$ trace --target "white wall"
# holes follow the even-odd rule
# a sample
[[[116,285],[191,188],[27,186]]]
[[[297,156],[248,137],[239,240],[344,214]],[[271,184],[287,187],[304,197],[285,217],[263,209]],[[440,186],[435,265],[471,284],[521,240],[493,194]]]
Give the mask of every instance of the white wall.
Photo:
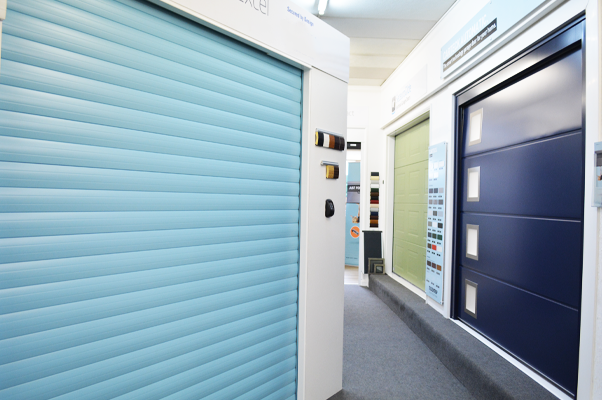
[[[447,204],[453,204],[453,163],[455,118],[454,113],[454,93],[466,86],[534,43],[582,12],[586,11],[586,165],[593,165],[593,143],[599,138],[600,124],[599,120],[600,106],[598,19],[598,7],[601,0],[570,0],[565,2],[550,0],[534,13],[517,24],[506,36],[502,36],[490,46],[491,51],[485,51],[468,64],[466,69],[446,79],[440,78],[440,48],[486,4],[489,0],[459,0],[419,44],[381,88],[381,103],[379,107],[380,131],[376,130],[368,137],[367,147],[385,149],[376,156],[378,160],[371,160],[375,155],[369,153],[367,162],[380,163],[384,157],[388,159],[386,167],[381,176],[388,182],[393,173],[394,134],[404,126],[425,113],[430,113],[430,145],[448,141],[448,181]],[[593,185],[593,169],[586,169],[586,205],[584,209],[584,237],[583,294],[578,399],[602,398],[602,278],[599,252],[602,242],[598,228],[598,219],[602,220],[590,203]],[[440,306],[428,298],[427,302],[446,317],[450,316],[451,275],[449,270],[452,264],[453,214],[448,206],[446,225],[444,287],[444,305]],[[421,96],[415,96],[406,109],[393,116],[391,112],[391,98],[405,87],[409,82],[415,82],[417,87],[425,83],[426,88]],[[393,198],[390,192],[381,203],[381,207],[391,212]],[[392,243],[392,227],[388,227],[384,240],[388,250]],[[359,89],[350,86],[350,100]],[[534,377],[534,373],[517,364],[526,373]],[[422,81],[421,75],[426,69],[426,82]],[[548,383],[547,388],[554,391]]]
[[[298,398],[311,400],[327,399],[342,389],[344,286],[345,240],[344,236],[346,193],[344,173],[346,160],[345,152],[315,146],[314,133],[317,128],[345,136],[346,126],[347,84],[318,70],[310,70],[304,76],[304,91],[311,94],[304,104],[305,115],[302,146],[301,243],[300,277],[299,344],[299,388]],[[337,162],[342,169],[338,180],[325,179],[325,167],[320,165],[321,161]],[[335,206],[335,215],[329,219],[325,217],[325,199],[331,199]]]

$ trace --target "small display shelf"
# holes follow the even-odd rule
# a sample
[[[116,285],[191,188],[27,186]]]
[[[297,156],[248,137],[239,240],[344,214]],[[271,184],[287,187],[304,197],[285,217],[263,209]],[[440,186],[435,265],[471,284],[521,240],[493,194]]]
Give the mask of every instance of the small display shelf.
[[[370,181],[370,228],[379,228],[379,201],[380,181],[379,172],[371,172]]]

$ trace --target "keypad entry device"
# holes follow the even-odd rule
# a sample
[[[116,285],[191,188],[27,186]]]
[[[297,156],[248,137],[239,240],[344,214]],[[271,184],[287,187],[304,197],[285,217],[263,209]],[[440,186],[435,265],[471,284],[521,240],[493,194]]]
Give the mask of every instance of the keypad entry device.
[[[427,295],[440,304],[443,304],[444,242],[445,228],[445,205],[446,183],[446,167],[447,143],[441,143],[429,147],[428,193],[427,241],[426,258],[425,290]]]

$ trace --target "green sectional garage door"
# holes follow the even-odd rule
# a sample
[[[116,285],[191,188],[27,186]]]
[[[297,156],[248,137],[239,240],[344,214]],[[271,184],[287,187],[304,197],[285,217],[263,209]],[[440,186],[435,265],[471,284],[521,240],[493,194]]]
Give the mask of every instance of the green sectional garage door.
[[[394,230],[393,271],[422,290],[425,290],[426,250],[426,239],[428,184],[428,157],[429,135],[429,119],[395,137],[395,171]]]
[[[302,72],[220,34],[141,0],[10,0],[3,28],[0,84],[0,399],[13,399],[295,399],[296,384],[301,98]]]

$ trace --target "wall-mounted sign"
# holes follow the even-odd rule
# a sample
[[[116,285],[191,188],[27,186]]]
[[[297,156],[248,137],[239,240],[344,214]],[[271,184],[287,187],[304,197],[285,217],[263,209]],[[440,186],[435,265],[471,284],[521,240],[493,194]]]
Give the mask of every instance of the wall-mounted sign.
[[[442,77],[446,77],[477,54],[489,44],[510,29],[547,0],[491,0],[464,26],[456,33],[454,37],[441,48],[441,65]]]
[[[443,304],[444,249],[445,223],[445,193],[447,192],[446,183],[446,167],[447,143],[441,143],[429,147],[428,192],[427,242],[426,262],[425,290],[427,295],[439,303]]]
[[[593,207],[602,207],[602,142],[595,143],[594,151],[595,149],[595,158],[594,156],[595,164],[595,179],[594,192]]]
[[[391,114],[393,115],[401,113],[413,105],[424,96],[427,94],[427,67],[425,66],[405,84],[397,94],[391,98]]]
[[[290,7],[287,7],[287,12],[291,15],[299,19],[303,22],[307,24],[312,27],[314,26],[314,22],[306,16],[303,12],[299,12],[294,10]]]
[[[269,0],[238,0],[242,3],[247,6],[251,9],[261,13],[265,15],[269,15]]]

